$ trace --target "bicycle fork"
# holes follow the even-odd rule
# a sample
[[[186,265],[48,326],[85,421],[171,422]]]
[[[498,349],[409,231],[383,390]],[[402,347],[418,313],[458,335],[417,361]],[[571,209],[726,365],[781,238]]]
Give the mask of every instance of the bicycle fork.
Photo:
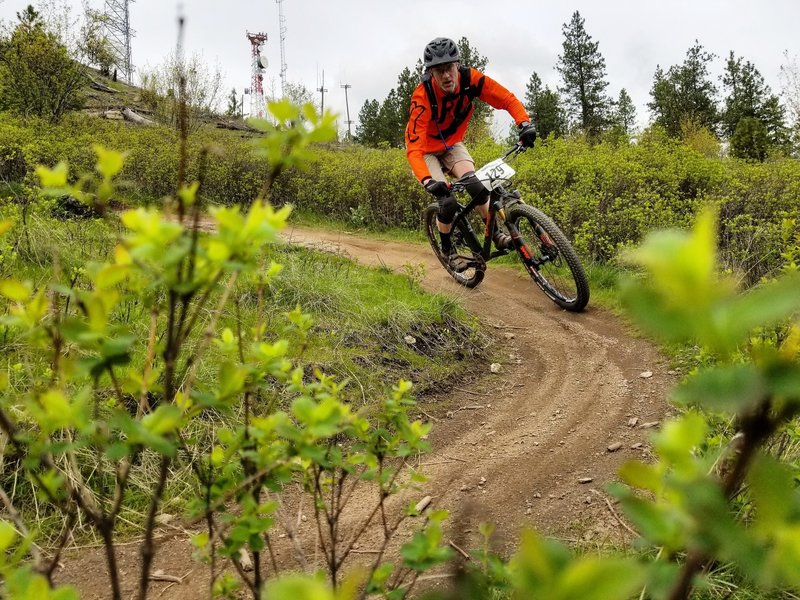
[[[512,222],[506,221],[504,208],[499,208],[498,213],[510,234],[514,247],[520,254],[523,258],[526,266],[529,270],[538,270],[545,263],[554,259],[549,250],[554,247],[554,243],[546,231],[539,226],[538,223],[534,223],[534,231],[542,245],[542,257],[537,259],[533,257],[527,244],[516,225]]]

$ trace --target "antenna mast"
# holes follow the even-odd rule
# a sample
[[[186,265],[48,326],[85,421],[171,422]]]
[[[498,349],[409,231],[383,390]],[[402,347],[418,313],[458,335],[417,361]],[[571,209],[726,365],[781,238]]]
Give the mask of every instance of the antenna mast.
[[[252,33],[247,32],[246,35],[251,44],[251,86],[250,90],[251,102],[250,115],[254,117],[264,118],[266,115],[263,87],[263,72],[266,67],[266,59],[260,55],[261,48],[267,39],[267,33]]]
[[[350,84],[346,83],[339,86],[345,90],[346,108],[346,114],[347,118],[346,122],[348,130],[347,136],[349,141],[351,138],[351,125],[353,122],[350,118],[349,108],[348,93],[348,89],[353,86]]]
[[[322,72],[322,82],[321,87],[316,90],[320,92],[321,94],[321,109],[320,114],[324,114],[324,98],[325,94],[328,90],[328,89],[324,87],[324,69]]]
[[[276,0],[279,11],[279,32],[280,46],[281,64],[280,68],[281,90],[281,95],[285,97],[286,89],[286,75],[287,67],[285,55],[285,40],[287,29],[285,16],[283,12],[283,0]]]
[[[136,0],[105,0],[105,13],[107,17],[105,26],[116,66],[121,72],[122,77],[128,84],[132,84],[132,74],[133,70],[131,46],[131,38],[136,34],[130,27],[129,4]]]

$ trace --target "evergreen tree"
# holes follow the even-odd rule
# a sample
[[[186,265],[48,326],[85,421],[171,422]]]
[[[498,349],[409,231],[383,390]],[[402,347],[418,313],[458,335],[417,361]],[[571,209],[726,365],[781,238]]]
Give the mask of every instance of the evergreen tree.
[[[395,89],[398,101],[398,105],[400,112],[398,121],[402,124],[403,131],[409,118],[411,97],[414,91],[419,84],[421,78],[422,62],[418,61],[416,68],[413,72],[407,67],[403,69],[398,77],[397,84]]]
[[[408,108],[401,104],[401,98],[397,91],[393,87],[381,105],[378,114],[378,128],[380,140],[386,142],[392,147],[404,147],[404,135],[407,119],[403,120],[403,115],[407,114]]]
[[[229,96],[225,114],[230,117],[238,116],[239,112],[239,103],[235,88],[232,88]]]
[[[531,76],[526,87],[525,100],[525,107],[535,126],[540,137],[545,140],[548,136],[561,137],[566,133],[566,118],[559,94],[546,86],[542,89],[542,81],[535,71]]]
[[[655,123],[665,129],[671,137],[681,137],[681,123],[687,120],[715,132],[718,120],[718,113],[716,103],[717,90],[710,78],[708,66],[715,56],[705,51],[698,41],[688,50],[686,59],[682,65],[673,65],[665,74],[661,66],[657,67],[652,88],[650,92],[652,99],[648,106],[655,117]]]
[[[722,80],[727,93],[724,110],[721,116],[721,120],[724,134],[731,138],[738,129],[741,119],[752,118],[758,120],[762,125],[771,146],[785,146],[787,142],[785,111],[776,96],[772,94],[771,88],[766,84],[763,77],[753,64],[740,58],[736,58],[733,52],[730,53]],[[756,131],[751,124],[746,127],[748,132]],[[750,153],[747,158],[757,158]],[[751,136],[747,139],[757,139]]]
[[[614,104],[612,119],[613,124],[626,134],[631,134],[635,128],[636,122],[636,109],[630,97],[625,88],[621,88],[617,101]]]
[[[582,129],[592,137],[600,133],[606,124],[610,101],[604,92],[607,86],[605,61],[598,49],[599,42],[593,42],[584,27],[584,20],[576,10],[569,23],[564,24],[562,30],[564,35],[563,52],[558,58],[557,69],[562,77],[564,85],[558,89],[564,96],[570,118]]]
[[[780,102],[776,95],[771,95],[763,107],[762,122],[767,130],[767,134],[771,144],[782,149],[787,154],[791,153],[791,129],[787,122],[786,108]]]
[[[467,143],[472,143],[480,139],[490,135],[490,121],[492,112],[492,108],[483,101],[477,99],[473,101],[474,111],[466,137]],[[484,72],[488,64],[488,59],[479,53],[477,49],[472,46],[466,37],[461,37],[457,42],[461,65],[474,68],[479,71]]]
[[[382,105],[375,99],[366,101],[360,110],[358,117],[358,124],[356,128],[356,139],[362,144],[369,146],[376,146],[380,140],[379,121],[378,117]]]
[[[754,117],[743,117],[738,122],[735,130],[730,139],[730,149],[731,155],[739,158],[762,161],[766,158],[770,143],[767,130],[763,123],[758,119]]]

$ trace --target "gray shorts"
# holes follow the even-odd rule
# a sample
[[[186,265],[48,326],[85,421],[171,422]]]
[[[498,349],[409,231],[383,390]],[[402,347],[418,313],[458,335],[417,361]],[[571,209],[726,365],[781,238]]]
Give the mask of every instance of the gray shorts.
[[[462,142],[458,142],[449,149],[440,153],[432,153],[424,155],[424,159],[433,179],[440,181],[445,181],[445,172],[449,173],[455,164],[462,161],[468,161],[474,164],[474,162],[466,147]]]

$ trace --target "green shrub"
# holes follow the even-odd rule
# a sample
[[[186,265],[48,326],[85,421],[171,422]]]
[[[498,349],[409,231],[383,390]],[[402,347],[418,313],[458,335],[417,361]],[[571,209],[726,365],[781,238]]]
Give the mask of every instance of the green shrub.
[[[782,250],[780,232],[782,219],[800,217],[800,162],[784,158],[758,163],[707,155],[705,146],[699,150],[667,137],[657,128],[650,128],[633,145],[612,139],[592,147],[580,139],[549,139],[514,161],[517,175],[513,182],[525,199],[551,215],[585,256],[603,262],[614,258],[620,249],[638,243],[648,231],[665,226],[686,227],[704,204],[717,205],[721,217],[721,251],[726,264],[750,284],[777,267]],[[314,160],[307,170],[288,169],[274,183],[270,200],[277,205],[292,204],[305,213],[314,213],[358,226],[419,228],[421,211],[431,200],[411,173],[403,150],[330,145],[316,147]],[[92,169],[91,143],[130,151],[121,178],[127,182],[126,196],[135,201],[160,198],[172,191],[178,158],[176,133],[166,128],[144,128],[72,114],[59,126],[0,115],[0,175],[11,181],[24,179],[36,164],[54,165],[65,158],[80,171]],[[209,203],[246,205],[257,194],[269,172],[268,161],[251,153],[252,137],[229,131],[201,128],[189,142],[189,177],[198,175],[198,158],[203,148],[211,147],[202,190]],[[469,148],[478,165],[498,157],[505,148],[488,140]]]

